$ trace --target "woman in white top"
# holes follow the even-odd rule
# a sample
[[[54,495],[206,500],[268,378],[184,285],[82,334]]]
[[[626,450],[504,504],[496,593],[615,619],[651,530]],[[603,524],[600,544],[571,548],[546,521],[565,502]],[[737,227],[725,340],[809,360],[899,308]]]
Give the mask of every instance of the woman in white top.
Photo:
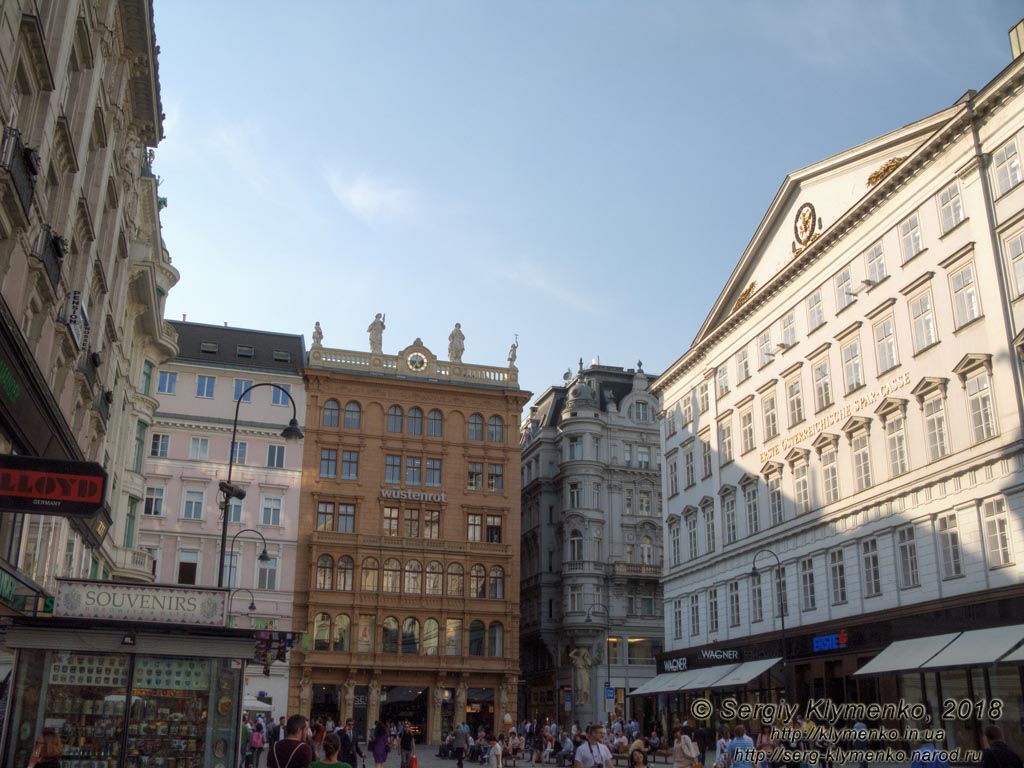
[[[674,733],[674,740],[671,753],[673,768],[691,768],[697,761],[699,750],[693,742],[683,731],[681,727],[677,727]]]
[[[715,768],[728,768],[728,748],[729,742],[726,737],[726,732],[724,728],[718,730],[716,746]]]

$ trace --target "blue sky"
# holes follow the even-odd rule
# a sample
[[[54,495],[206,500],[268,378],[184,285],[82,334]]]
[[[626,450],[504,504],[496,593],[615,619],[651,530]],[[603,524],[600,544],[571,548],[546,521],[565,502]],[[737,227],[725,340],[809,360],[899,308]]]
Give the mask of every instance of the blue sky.
[[[367,326],[377,311],[388,314],[383,350],[392,354],[419,337],[442,358],[455,321],[466,334],[465,362],[501,365],[517,332],[521,384],[538,395],[579,358],[658,372],[684,353],[787,173],[949,106],[969,88],[980,88],[1011,61],[1007,31],[1024,13],[1020,0],[743,0],[686,2],[575,0],[218,2],[157,0],[155,11],[166,138],[157,149],[156,171],[162,178],[164,238],[182,278],[167,300],[168,318],[306,334],[319,319],[327,346],[368,350]]]

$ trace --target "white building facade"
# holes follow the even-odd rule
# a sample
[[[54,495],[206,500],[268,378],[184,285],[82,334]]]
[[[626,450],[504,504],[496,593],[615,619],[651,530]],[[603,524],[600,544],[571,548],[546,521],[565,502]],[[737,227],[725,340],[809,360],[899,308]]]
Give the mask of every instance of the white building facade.
[[[565,387],[551,387],[537,399],[523,428],[521,640],[523,717],[560,721],[605,722],[611,713],[628,715],[626,693],[655,675],[654,656],[661,651],[662,628],[660,584],[662,549],[660,517],[660,465],[656,399],[649,393],[649,380],[642,370],[595,365],[582,369]]]
[[[1024,339],[1024,188],[1019,155],[1024,149],[1024,59],[1017,59],[991,82],[937,114],[788,175],[691,347],[651,387],[663,402],[666,571],[664,579],[666,652],[659,660],[659,682],[646,687],[678,711],[696,692],[806,701],[819,696],[841,701],[922,701],[939,721],[943,699],[1002,697],[1006,708],[994,719],[1020,733],[1021,666],[1005,662],[1024,635],[1024,472],[1021,350]],[[979,719],[946,719],[947,746],[976,747]]]
[[[293,416],[292,402],[277,387],[285,388],[294,400],[301,420],[305,411],[305,393],[300,371],[305,362],[303,336],[174,321],[181,352],[154,373],[154,390],[160,404],[146,442],[145,486],[139,536],[140,547],[152,558],[152,570],[156,583],[217,586],[221,551],[222,519],[218,483],[227,479],[232,430],[237,406],[238,422],[231,482],[245,491],[245,499],[232,501],[229,510],[228,539],[224,586],[231,588],[231,626],[291,631],[302,456],[302,446],[282,439],[281,432]],[[267,678],[255,664],[247,670],[245,698],[270,701],[275,716],[287,715],[288,664],[274,663]],[[269,559],[260,561],[264,546]]]

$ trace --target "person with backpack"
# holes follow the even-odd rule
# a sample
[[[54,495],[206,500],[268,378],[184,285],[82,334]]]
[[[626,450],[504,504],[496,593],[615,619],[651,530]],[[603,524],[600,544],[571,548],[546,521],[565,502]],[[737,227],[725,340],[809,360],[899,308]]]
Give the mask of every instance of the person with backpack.
[[[260,758],[265,746],[263,724],[257,720],[250,736],[250,750],[253,756],[252,761],[254,768],[260,768]]]
[[[307,727],[307,719],[302,715],[294,715],[287,719],[285,736],[275,744],[268,754],[267,768],[308,768],[315,758],[313,750],[306,741]]]

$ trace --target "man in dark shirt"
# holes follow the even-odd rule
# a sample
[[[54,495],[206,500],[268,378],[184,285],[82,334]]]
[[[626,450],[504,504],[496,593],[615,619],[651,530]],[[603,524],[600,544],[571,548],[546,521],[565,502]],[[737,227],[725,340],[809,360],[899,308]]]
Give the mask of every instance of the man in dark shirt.
[[[307,721],[303,715],[294,715],[287,719],[284,737],[271,748],[268,755],[267,768],[307,768],[315,758],[312,748],[306,743]]]
[[[987,747],[983,752],[981,764],[982,768],[1024,768],[1021,757],[1014,752],[1005,741],[1001,729],[992,723],[984,727],[983,733]]]

